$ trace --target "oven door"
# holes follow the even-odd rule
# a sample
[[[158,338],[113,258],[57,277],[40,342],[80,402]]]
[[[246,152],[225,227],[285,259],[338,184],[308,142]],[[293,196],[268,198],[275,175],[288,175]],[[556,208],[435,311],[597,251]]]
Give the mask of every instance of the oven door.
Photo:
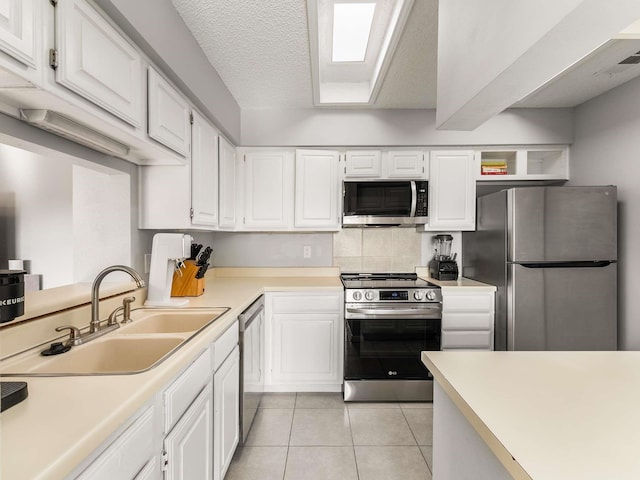
[[[345,351],[344,374],[345,380],[385,380],[390,379],[417,380],[432,379],[431,375],[421,361],[421,351],[437,351],[441,349],[441,311],[439,303],[432,306],[411,307],[398,305],[382,307],[347,306],[345,310]]]

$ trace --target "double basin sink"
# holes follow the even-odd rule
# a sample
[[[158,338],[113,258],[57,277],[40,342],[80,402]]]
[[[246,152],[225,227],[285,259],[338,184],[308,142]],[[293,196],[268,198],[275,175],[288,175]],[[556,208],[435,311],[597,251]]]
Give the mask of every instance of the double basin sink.
[[[41,356],[39,352],[42,347],[36,351],[30,351],[2,362],[0,366],[0,375],[13,376],[51,376],[135,374],[148,370],[159,364],[201,331],[226,312],[229,308],[178,309],[140,308],[131,311],[131,323],[123,324],[117,329],[99,338],[78,346],[73,347],[68,352],[52,356]]]

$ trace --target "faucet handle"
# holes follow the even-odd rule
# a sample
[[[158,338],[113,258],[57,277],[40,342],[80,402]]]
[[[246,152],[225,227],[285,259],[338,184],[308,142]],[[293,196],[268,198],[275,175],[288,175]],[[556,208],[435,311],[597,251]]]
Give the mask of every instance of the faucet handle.
[[[60,332],[69,329],[69,337],[65,343],[66,345],[70,345],[74,346],[80,344],[81,340],[81,332],[76,326],[60,326],[55,328],[55,331]]]
[[[123,299],[123,318],[120,323],[129,323],[132,321],[130,317],[131,309],[131,304],[135,301],[136,297],[130,296],[132,297],[127,297]]]

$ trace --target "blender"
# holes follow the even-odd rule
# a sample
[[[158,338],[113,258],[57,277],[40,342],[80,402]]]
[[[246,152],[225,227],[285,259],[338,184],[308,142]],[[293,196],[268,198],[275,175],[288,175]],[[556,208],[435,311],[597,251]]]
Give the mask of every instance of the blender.
[[[456,254],[451,255],[452,235],[446,234],[439,234],[434,237],[435,247],[435,254],[429,265],[430,276],[435,279],[440,280],[457,280],[458,276],[458,267],[455,260]]]

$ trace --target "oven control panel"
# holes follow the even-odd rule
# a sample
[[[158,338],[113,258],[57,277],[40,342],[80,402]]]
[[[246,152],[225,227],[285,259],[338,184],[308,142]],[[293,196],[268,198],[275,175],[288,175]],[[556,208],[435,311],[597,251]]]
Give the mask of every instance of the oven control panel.
[[[383,302],[414,303],[418,302],[425,303],[441,302],[442,300],[440,289],[430,288],[412,288],[408,289],[345,289],[345,302],[350,303],[366,302],[368,303]]]

